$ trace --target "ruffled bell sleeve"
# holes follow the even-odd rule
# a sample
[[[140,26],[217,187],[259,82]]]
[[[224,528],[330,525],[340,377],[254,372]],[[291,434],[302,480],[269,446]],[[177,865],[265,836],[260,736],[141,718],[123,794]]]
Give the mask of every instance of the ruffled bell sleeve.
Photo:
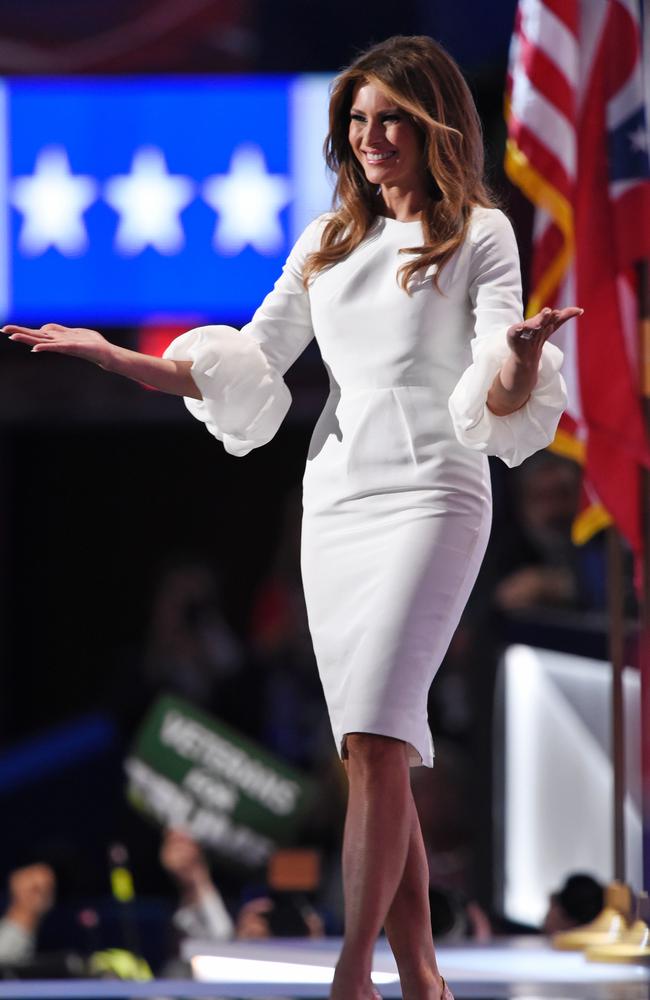
[[[547,341],[543,347],[539,365],[537,382],[528,401],[518,410],[503,416],[494,413],[487,407],[487,395],[494,379],[510,352],[506,335],[508,327],[521,322],[523,316],[518,248],[511,224],[503,212],[489,212],[489,219],[481,222],[472,233],[469,295],[475,318],[475,335],[470,344],[472,361],[462,374],[450,396],[448,404],[456,437],[465,446],[500,458],[510,467],[520,464],[523,460],[552,442],[561,415],[567,404],[566,384],[560,370],[564,355],[557,346]]]
[[[185,404],[190,413],[205,424],[208,431],[221,441],[229,454],[241,456],[266,443],[275,435],[291,404],[291,395],[283,376],[313,337],[309,296],[302,283],[302,270],[306,255],[314,249],[319,241],[318,230],[323,216],[308,225],[294,246],[275,285],[255,313],[251,321],[239,331],[230,326],[212,325],[195,328],[174,339],[162,355],[166,359],[192,361],[190,372],[203,398],[184,397]]]

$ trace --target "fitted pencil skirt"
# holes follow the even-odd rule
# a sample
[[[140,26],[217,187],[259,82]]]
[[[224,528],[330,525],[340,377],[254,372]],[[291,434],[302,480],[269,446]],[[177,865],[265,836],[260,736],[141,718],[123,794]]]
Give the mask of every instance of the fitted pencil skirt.
[[[491,503],[476,504],[476,497],[446,497],[446,504],[436,504],[429,492],[421,496],[409,490],[408,495],[387,493],[364,497],[362,503],[351,502],[333,509],[305,510],[302,537],[302,571],[310,630],[335,742],[341,758],[346,756],[345,737],[352,732],[375,733],[403,740],[409,745],[410,765],[433,766],[434,748],[427,715],[428,691],[449,646],[476,579],[486,549],[491,523]]]

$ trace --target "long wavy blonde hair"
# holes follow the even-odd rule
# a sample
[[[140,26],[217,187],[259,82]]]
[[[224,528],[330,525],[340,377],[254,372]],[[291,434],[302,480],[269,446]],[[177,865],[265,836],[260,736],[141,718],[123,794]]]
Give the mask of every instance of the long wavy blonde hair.
[[[429,197],[422,211],[425,246],[403,248],[401,252],[417,256],[399,268],[400,285],[408,292],[411,279],[421,271],[437,263],[433,278],[436,289],[441,270],[463,241],[473,205],[492,207],[496,204],[484,181],[484,157],[481,123],[470,91],[457,64],[439,44],[427,36],[394,36],[362,53],[351,65],[337,76],[332,86],[329,109],[329,131],[324,146],[325,161],[337,179],[333,196],[333,214],[324,227],[319,250],[308,256],[303,271],[304,284],[322,269],[343,259],[361,243],[383,207],[378,187],[369,182],[349,143],[348,134],[352,102],[357,86],[369,83],[376,85],[407,115],[421,134],[423,159],[429,179]]]

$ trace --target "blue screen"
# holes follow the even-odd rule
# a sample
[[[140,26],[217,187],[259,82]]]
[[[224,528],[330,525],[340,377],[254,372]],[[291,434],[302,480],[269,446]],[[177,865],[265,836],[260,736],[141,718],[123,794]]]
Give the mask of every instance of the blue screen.
[[[330,207],[331,189],[321,157],[326,127],[327,77],[313,77],[264,77],[35,80],[5,80],[0,110],[7,143],[0,192],[4,224],[0,228],[0,306],[4,321],[30,323],[50,321],[131,323],[185,318],[245,322],[272,286],[297,235],[309,220]]]

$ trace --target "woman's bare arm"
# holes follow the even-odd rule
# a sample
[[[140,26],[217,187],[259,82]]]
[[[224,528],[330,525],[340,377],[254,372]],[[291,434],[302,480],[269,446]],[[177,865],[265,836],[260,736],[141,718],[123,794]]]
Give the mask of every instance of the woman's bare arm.
[[[192,361],[180,361],[165,359],[137,352],[111,344],[112,349],[107,364],[103,365],[106,370],[147,384],[167,393],[199,399],[203,397],[190,372]]]
[[[1,329],[10,339],[30,346],[35,353],[45,352],[66,354],[87,360],[106,370],[152,386],[164,392],[202,400],[202,396],[190,372],[192,361],[178,361],[156,357],[137,352],[112,344],[96,331],[82,328],[69,328],[56,324],[47,324],[38,330],[15,325],[6,325]]]

